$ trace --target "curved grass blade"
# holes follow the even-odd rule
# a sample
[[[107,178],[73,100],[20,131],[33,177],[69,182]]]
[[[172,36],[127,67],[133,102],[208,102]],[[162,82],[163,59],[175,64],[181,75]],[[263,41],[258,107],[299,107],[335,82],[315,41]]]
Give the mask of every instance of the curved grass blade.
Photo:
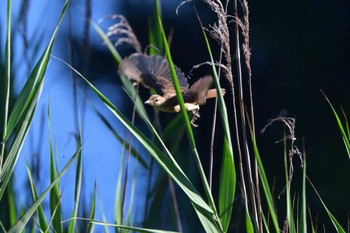
[[[339,129],[341,133],[344,144],[349,158],[350,160],[350,136],[345,133],[344,127],[336,111],[330,101],[322,90],[321,91],[321,92],[324,96],[326,100],[331,108],[336,119]]]
[[[45,215],[44,213],[43,206],[41,205],[39,205],[37,209],[39,220],[40,227],[42,231],[45,231],[49,229],[49,227],[46,221]],[[32,175],[28,162],[26,161],[27,172],[30,186],[31,188],[33,199],[34,203],[38,198],[38,196],[37,192]]]
[[[170,48],[169,48],[160,15],[158,15],[158,18],[164,46],[165,50],[165,54],[167,58],[172,77],[175,89],[178,102],[180,106],[181,111],[187,131],[189,140],[193,150],[195,157],[196,164],[199,171],[200,176],[209,204],[215,215],[217,220],[218,216],[214,200],[211,194],[210,188],[202,165],[199,156],[197,149],[191,125],[189,119],[187,111],[185,107],[183,97],[180,88],[175,69],[170,52]],[[216,221],[216,229],[222,231],[222,227],[220,222]],[[200,216],[201,212],[196,208],[196,211],[202,223],[203,223],[203,216]],[[212,223],[213,219],[206,219]],[[208,227],[206,230],[211,231]]]
[[[218,103],[221,119],[224,129],[224,141],[226,141],[225,146],[226,153],[231,157],[228,162],[233,163],[230,165],[230,170],[231,174],[226,174],[232,177],[225,182],[234,182],[232,183],[226,183],[220,180],[220,186],[220,190],[224,190],[227,187],[232,187],[233,193],[227,193],[227,196],[221,200],[225,200],[225,202],[221,204],[221,210],[225,209],[227,211],[232,211],[232,205],[234,201],[235,192],[235,188],[236,182],[236,172],[234,164],[233,151],[230,128],[228,118],[227,108],[226,107],[221,90],[221,86],[219,80],[218,74],[216,70],[215,64],[208,39],[200,18],[197,12],[196,12],[198,20],[200,24],[203,35],[205,41],[212,66],[213,75],[214,77],[214,81],[216,88],[218,96]],[[229,219],[223,220],[225,224],[229,224]],[[226,212],[226,218],[231,216],[231,213]],[[224,226],[226,229],[229,225]],[[224,205],[228,205],[225,208]],[[221,169],[226,169],[225,167]]]
[[[80,150],[77,159],[76,167],[75,182],[74,204],[74,207],[72,215],[73,220],[70,222],[68,232],[72,232],[72,233],[76,232],[76,231],[75,227],[76,223],[74,219],[78,215],[79,203],[81,191],[82,181],[82,174],[83,170],[82,155]],[[81,137],[82,139],[81,127],[79,123],[79,132],[77,136],[77,145],[79,149],[82,145]]]
[[[269,185],[265,171],[263,166],[258,148],[254,137],[252,137],[252,147],[253,145],[254,154],[256,158],[258,166],[259,175],[262,187],[263,188],[270,215],[272,220],[273,225],[275,229],[275,232],[280,232],[278,224],[277,214],[276,213],[276,209],[274,205],[273,198]]]
[[[346,231],[344,229],[333,215],[328,209],[315,187],[309,179],[307,176],[307,178],[310,184],[314,190],[316,194],[321,202],[329,217],[335,228],[338,233],[346,233]]]
[[[234,163],[230,155],[228,143],[226,139],[224,141],[224,147],[223,151],[224,151],[221,164],[221,168],[219,192],[219,213],[220,219],[225,233],[227,231],[230,223],[234,198],[236,185],[236,175],[235,170]]]
[[[154,128],[150,122],[146,121],[149,126],[156,137],[165,149],[167,156],[147,137],[138,129],[116,108],[102,93],[98,91],[96,87],[77,71],[73,67],[69,66],[72,69],[84,80],[101,100],[108,108],[120,121],[135,137],[145,148],[153,157],[163,168],[178,184],[193,202],[198,204],[204,210],[209,214],[213,214],[213,212],[200,196],[198,192],[191,182],[185,174],[181,169],[167,148]]]
[[[115,224],[108,223],[92,219],[82,218],[77,218],[77,220],[89,221],[91,223],[96,225],[100,225],[106,227],[114,227],[118,229],[122,229],[129,230],[133,232],[150,233],[178,233],[174,231],[159,230],[155,229],[140,228],[138,227],[126,226]]]
[[[50,193],[50,210],[52,218],[52,226],[55,232],[62,232],[63,230],[62,221],[61,200],[60,185],[58,181],[51,190]],[[52,144],[51,127],[50,106],[50,104],[48,104],[48,119],[49,143],[50,165],[50,182],[53,182],[57,176],[58,171],[55,162],[53,148]]]
[[[89,218],[92,219],[96,218],[95,217],[96,209],[96,196],[97,190],[96,185],[96,181],[95,179],[94,185],[94,189],[93,196],[91,202],[91,206]],[[94,225],[92,224],[88,224],[87,231],[87,232],[92,233],[94,232]]]
[[[6,140],[9,138],[16,126],[17,126],[19,130],[13,138],[13,142],[9,151],[6,161],[4,161],[4,166],[0,173],[0,201],[12,173],[28,130],[38,101],[41,94],[44,81],[43,80],[48,62],[59,27],[68,6],[68,0],[66,0],[64,5],[58,22],[50,40],[46,48],[27,81],[18,98],[14,106],[7,123],[4,127],[7,128],[3,137],[2,147],[5,147]],[[3,152],[1,152],[1,160],[3,157]]]
[[[78,155],[81,149],[80,147],[79,149],[71,158],[64,167],[60,173],[58,173],[56,178],[37,200],[34,203],[27,211],[20,220],[18,220],[16,224],[7,232],[10,233],[14,233],[21,232],[25,227],[28,222],[32,217],[32,216],[41,204],[44,199],[50,191],[56,184],[62,176],[63,176],[74,161]]]
[[[15,166],[21,150],[23,144],[31,123],[38,101],[42,91],[43,83],[42,82],[31,103],[31,104],[24,114],[24,119],[20,120],[22,121],[20,125],[21,126],[18,130],[14,136],[14,139],[11,145],[6,159],[2,169],[2,173],[0,175],[0,201],[4,193],[6,187],[9,181]]]
[[[6,21],[7,19],[6,31],[6,35],[5,58],[5,74],[0,74],[0,75],[4,75],[4,79],[1,79],[3,86],[1,88],[4,93],[0,93],[3,95],[1,99],[4,98],[4,110],[1,117],[3,126],[2,130],[3,130],[1,137],[0,158],[0,183],[1,181],[1,175],[4,173],[2,169],[5,156],[5,150],[6,146],[5,142],[6,140],[6,136],[8,133],[8,118],[10,101],[11,79],[11,41],[12,43],[11,34],[11,18],[12,0],[7,0],[7,14]],[[2,196],[0,193],[0,201]]]

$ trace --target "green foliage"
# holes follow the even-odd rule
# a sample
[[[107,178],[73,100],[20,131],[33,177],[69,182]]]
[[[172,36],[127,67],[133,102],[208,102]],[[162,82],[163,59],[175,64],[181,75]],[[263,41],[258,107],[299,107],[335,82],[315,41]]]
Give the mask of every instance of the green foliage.
[[[7,25],[5,55],[4,78],[0,80],[4,91],[0,100],[4,109],[1,113],[2,127],[2,137],[0,160],[0,201],[6,200],[9,209],[7,222],[0,222],[0,230],[10,232],[35,231],[50,232],[76,232],[84,230],[94,232],[96,225],[103,226],[106,233],[110,226],[120,232],[150,232],[169,233],[174,231],[154,229],[161,227],[161,221],[157,221],[164,203],[168,201],[164,196],[171,191],[172,198],[168,212],[173,218],[168,220],[170,225],[183,232],[182,226],[187,210],[176,210],[179,196],[183,196],[191,206],[191,220],[196,218],[205,232],[230,232],[235,224],[234,212],[241,212],[244,217],[241,224],[247,232],[263,232],[259,224],[268,232],[280,232],[279,220],[287,222],[283,230],[293,233],[308,231],[306,180],[306,158],[304,149],[302,160],[302,181],[300,202],[294,203],[291,187],[292,181],[290,151],[287,151],[287,136],[284,140],[284,153],[286,212],[278,215],[273,193],[260,155],[255,136],[255,129],[250,128],[249,141],[242,142],[249,157],[251,152],[257,167],[257,183],[247,185],[254,191],[254,201],[259,200],[264,203],[256,206],[243,191],[236,194],[237,178],[243,184],[250,171],[244,170],[242,159],[237,166],[234,159],[234,147],[240,147],[239,138],[233,139],[236,130],[230,127],[230,116],[227,110],[228,106],[223,97],[220,81],[222,75],[213,54],[206,30],[197,14],[208,54],[218,96],[218,109],[223,129],[222,155],[216,152],[214,156],[220,157],[219,182],[217,190],[209,188],[210,181],[205,174],[206,163],[203,165],[197,148],[198,140],[190,122],[176,74],[168,40],[162,22],[160,0],[156,0],[154,15],[149,28],[150,54],[161,54],[167,58],[181,111],[174,119],[165,125],[164,131],[159,123],[157,112],[152,120],[147,113],[137,89],[126,77],[120,76],[122,84],[135,106],[134,110],[147,128],[141,130],[97,88],[74,68],[67,64],[83,80],[99,99],[147,151],[152,158],[151,162],[141,156],[132,142],[116,131],[106,117],[93,106],[91,108],[119,143],[123,145],[123,151],[120,159],[114,204],[114,223],[107,223],[102,205],[101,208],[102,222],[96,218],[96,205],[98,201],[98,183],[94,182],[94,188],[88,212],[88,218],[81,217],[81,202],[83,173],[82,136],[84,129],[80,122],[76,134],[76,151],[60,172],[55,157],[57,153],[53,146],[50,122],[50,111],[48,111],[49,153],[50,184],[40,196],[28,162],[26,167],[33,201],[32,205],[21,213],[16,205],[11,179],[23,144],[32,121],[43,87],[45,73],[57,33],[68,6],[68,0],[64,4],[60,17],[50,40],[12,106],[10,99],[12,85],[11,22],[11,0],[7,2]],[[139,184],[135,168],[130,184],[130,192],[125,177],[129,174],[125,164],[131,154],[137,163],[136,168],[141,167],[149,172],[149,189],[144,192],[150,200],[146,205],[145,223],[140,226],[131,226],[138,224],[132,220],[137,211],[135,207],[136,199],[136,188]],[[75,161],[75,186],[73,210],[68,220],[63,220],[61,178],[69,169]],[[100,37],[111,53],[117,67],[122,59],[110,39],[96,23],[88,19],[90,25]],[[350,133],[346,119],[344,124],[326,96],[325,97],[332,110],[339,127],[346,149],[350,159]],[[192,155],[196,168],[194,174],[199,175],[200,180],[199,184],[178,159],[179,154]],[[329,210],[311,183],[337,232],[346,232]],[[242,196],[246,204],[243,209],[235,209],[235,200],[238,196]],[[49,196],[49,217],[45,215],[44,199]],[[155,169],[154,162],[163,170],[156,175],[152,173]],[[126,209],[125,195],[128,191],[129,205]],[[237,176],[236,167],[242,167],[242,173]],[[177,185],[174,190],[168,187],[173,181]],[[88,223],[80,229],[79,221]],[[155,175],[156,181],[150,182]],[[261,187],[263,192],[257,192]],[[66,227],[63,222],[69,222]],[[252,120],[255,116],[249,116]],[[148,130],[147,134],[142,130]]]

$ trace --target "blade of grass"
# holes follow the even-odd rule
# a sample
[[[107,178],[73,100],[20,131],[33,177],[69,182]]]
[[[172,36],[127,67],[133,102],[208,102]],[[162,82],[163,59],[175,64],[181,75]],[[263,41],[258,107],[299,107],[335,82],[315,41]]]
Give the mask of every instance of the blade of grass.
[[[335,228],[338,233],[345,233],[346,231],[344,229],[333,215],[328,209],[315,187],[308,177],[306,177],[308,180],[322,204],[328,215]]]
[[[230,223],[233,203],[236,185],[236,175],[233,161],[232,160],[232,156],[230,156],[229,148],[227,140],[225,138],[224,143],[224,147],[223,151],[224,151],[221,164],[220,176],[219,197],[219,206],[220,220],[222,224],[224,232],[227,232]]]
[[[252,137],[252,144],[254,152],[254,154],[257,160],[259,175],[261,183],[265,196],[269,211],[272,221],[272,223],[275,229],[275,232],[280,232],[278,224],[277,214],[276,213],[276,209],[274,205],[273,198],[269,185],[265,171],[263,166],[258,148],[254,137]],[[265,225],[266,227],[266,222]]]
[[[38,214],[39,218],[40,229],[45,232],[45,231],[49,229],[49,227],[47,223],[42,205],[39,205],[37,209]],[[38,198],[37,190],[36,189],[32,175],[32,174],[31,170],[27,161],[26,162],[27,172],[32,194],[34,203]]]
[[[122,223],[122,218],[123,214],[122,213],[123,209],[122,200],[123,188],[122,184],[123,182],[123,178],[125,158],[125,154],[126,144],[125,139],[123,142],[123,149],[121,154],[121,158],[119,167],[119,171],[118,176],[116,190],[115,202],[114,211],[114,220],[116,224],[121,225]]]
[[[82,157],[81,150],[77,158],[76,168],[75,183],[74,206],[74,210],[73,208],[72,218],[73,220],[70,222],[68,232],[74,233],[75,231],[76,233],[75,224],[76,226],[75,218],[78,214],[79,204],[81,192],[82,180],[82,174],[83,170]],[[82,141],[81,140],[82,136],[80,122],[79,124],[79,131],[77,137],[77,146],[79,149],[82,145]]]
[[[52,224],[54,231],[58,232],[62,232],[63,231],[62,222],[62,217],[61,204],[60,199],[61,201],[60,185],[58,181],[51,190],[50,193],[50,210],[52,218]],[[48,117],[47,115],[48,123],[49,146],[50,162],[49,160],[50,166],[50,182],[52,182],[56,179],[58,171],[55,162],[52,142],[51,127],[50,105],[51,104],[48,104]]]
[[[341,133],[344,144],[349,158],[350,160],[350,138],[346,133],[344,129],[344,127],[336,111],[330,101],[322,90],[321,91],[321,92],[325,98],[332,110],[337,122],[339,129]]]
[[[8,152],[7,158],[4,163],[2,172],[0,175],[0,200],[1,200],[7,185],[9,181],[15,166],[21,150],[23,143],[28,131],[31,122],[34,114],[37,103],[42,91],[43,83],[42,82],[36,94],[33,98],[33,100],[31,104],[25,113],[25,117],[20,125],[21,126],[16,134]]]
[[[99,225],[106,227],[116,227],[114,228],[129,230],[133,232],[153,233],[176,233],[178,232],[172,231],[160,230],[154,229],[140,228],[138,227],[126,226],[114,224],[109,223],[95,220],[91,219],[83,218],[77,218],[77,220],[90,221],[92,224]]]
[[[13,1],[9,0],[7,2],[7,24],[6,35],[5,58],[5,67],[3,96],[4,98],[4,109],[2,117],[3,121],[3,131],[1,137],[2,143],[1,141],[0,163],[0,183],[1,181],[1,176],[3,173],[2,169],[4,160],[6,146],[5,142],[8,129],[7,127],[8,121],[9,107],[10,101],[11,79],[11,39],[11,8],[12,2]],[[2,195],[0,193],[0,200],[2,199]]]
[[[187,132],[190,143],[193,150],[196,163],[205,192],[211,208],[216,216],[216,221],[218,218],[218,216],[214,200],[211,194],[210,188],[202,165],[200,160],[195,141],[191,125],[189,119],[187,111],[185,107],[183,98],[177,77],[175,69],[170,52],[170,48],[169,48],[160,15],[158,17],[159,23],[166,55],[171,73],[177,97],[178,102],[180,106],[181,111]],[[218,229],[222,230],[221,222],[217,221],[216,222]],[[200,216],[200,211],[196,210]],[[203,223],[202,218],[200,217],[201,221]],[[213,219],[209,220],[210,223]]]
[[[96,186],[96,181],[95,179],[94,186],[94,190],[91,202],[90,213],[89,217],[90,219],[94,219],[95,218],[96,208],[96,195],[97,191]],[[87,232],[92,233],[94,232],[94,225],[92,224],[88,224],[87,231]]]
[[[230,129],[229,125],[227,109],[224,101],[222,93],[218,75],[216,69],[210,45],[203,26],[200,18],[196,10],[197,16],[205,41],[212,66],[212,69],[214,77],[214,82],[216,87],[217,93],[218,103],[221,119],[224,129],[224,140],[227,142],[225,147],[226,147],[228,155],[232,158],[228,162],[232,163],[231,168],[231,174],[226,174],[232,177],[225,182],[234,182],[234,184],[221,182],[222,190],[233,185],[236,186],[236,172],[234,164],[233,151]],[[231,207],[234,201],[235,192],[235,188],[236,187],[232,188],[233,193],[228,194],[224,203],[222,203],[222,209],[230,210],[232,213],[232,209]],[[231,213],[227,213],[227,217],[231,216]],[[230,222],[225,219],[225,223],[227,224]],[[229,205],[223,208],[223,206],[225,204]],[[227,227],[229,226],[224,226]]]
[[[32,216],[41,204],[44,199],[50,191],[56,184],[60,179],[66,172],[73,162],[77,157],[81,149],[80,147],[79,149],[70,159],[64,167],[60,173],[58,173],[56,178],[43,193],[33,204],[26,212],[22,217],[22,218],[18,220],[14,226],[12,226],[8,233],[14,233],[21,232],[25,227],[28,222],[32,217]]]
[[[20,152],[23,143],[26,136],[38,101],[42,90],[44,76],[55,39],[61,22],[68,6],[68,0],[66,0],[59,19],[51,38],[46,48],[27,81],[16,102],[10,115],[9,120],[3,127],[6,128],[4,132],[3,139],[1,147],[4,148],[7,140],[10,136],[17,125],[19,130],[13,138],[13,142],[9,151],[6,161],[4,161],[4,166],[0,173],[0,201],[12,173]],[[31,81],[35,83],[32,89],[30,91],[29,89]],[[1,149],[1,159],[3,159],[3,149]]]
[[[90,87],[106,106],[120,121],[140,142],[150,154],[163,168],[178,184],[192,201],[197,204],[205,211],[209,214],[213,214],[212,210],[204,201],[201,197],[196,189],[188,178],[178,165],[173,157],[150,122],[146,120],[146,122],[152,131],[163,147],[167,155],[166,155],[147,137],[139,130],[117,109],[102,93],[97,90],[98,89],[76,70],[68,64],[64,63],[76,72]]]

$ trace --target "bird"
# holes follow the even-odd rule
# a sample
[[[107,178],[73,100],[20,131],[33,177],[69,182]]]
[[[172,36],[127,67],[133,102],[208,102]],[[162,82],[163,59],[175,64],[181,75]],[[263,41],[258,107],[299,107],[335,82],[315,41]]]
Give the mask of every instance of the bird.
[[[153,88],[157,93],[150,96],[148,100],[144,103],[154,107],[160,111],[167,112],[180,112],[180,106],[176,94],[167,58],[160,55],[148,55],[141,53],[133,53],[132,55],[122,60],[119,66],[118,73],[139,84],[141,83],[145,88]],[[212,77],[210,74],[199,79],[190,87],[185,76],[180,69],[175,64],[175,72],[176,72],[180,88],[184,100],[184,104],[187,111],[191,111],[193,115],[191,122],[193,126],[198,126],[194,123],[199,116],[200,105],[204,105],[207,99],[217,97],[217,93],[216,89],[209,89],[212,82]],[[222,89],[222,94],[225,95],[225,89]]]

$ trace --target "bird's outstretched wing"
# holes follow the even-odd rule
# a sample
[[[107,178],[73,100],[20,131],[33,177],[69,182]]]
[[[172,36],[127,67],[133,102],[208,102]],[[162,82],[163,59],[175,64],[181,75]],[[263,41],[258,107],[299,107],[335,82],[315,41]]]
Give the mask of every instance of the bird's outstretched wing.
[[[175,91],[170,70],[167,59],[161,56],[157,55],[153,55],[149,56],[141,53],[135,53],[130,56],[122,60],[119,66],[119,73],[136,82],[141,83],[147,88],[151,88],[155,89],[158,94],[164,96],[170,96],[175,95]],[[188,89],[188,85],[187,80],[184,75],[179,68],[175,66],[175,70],[178,78],[179,85],[182,92],[186,92]]]
[[[212,82],[212,76],[210,75],[203,77],[196,81],[189,89],[185,94],[184,97],[184,101],[187,102],[192,103],[196,103],[200,105],[202,105],[206,103],[207,96],[208,92],[208,90]]]

